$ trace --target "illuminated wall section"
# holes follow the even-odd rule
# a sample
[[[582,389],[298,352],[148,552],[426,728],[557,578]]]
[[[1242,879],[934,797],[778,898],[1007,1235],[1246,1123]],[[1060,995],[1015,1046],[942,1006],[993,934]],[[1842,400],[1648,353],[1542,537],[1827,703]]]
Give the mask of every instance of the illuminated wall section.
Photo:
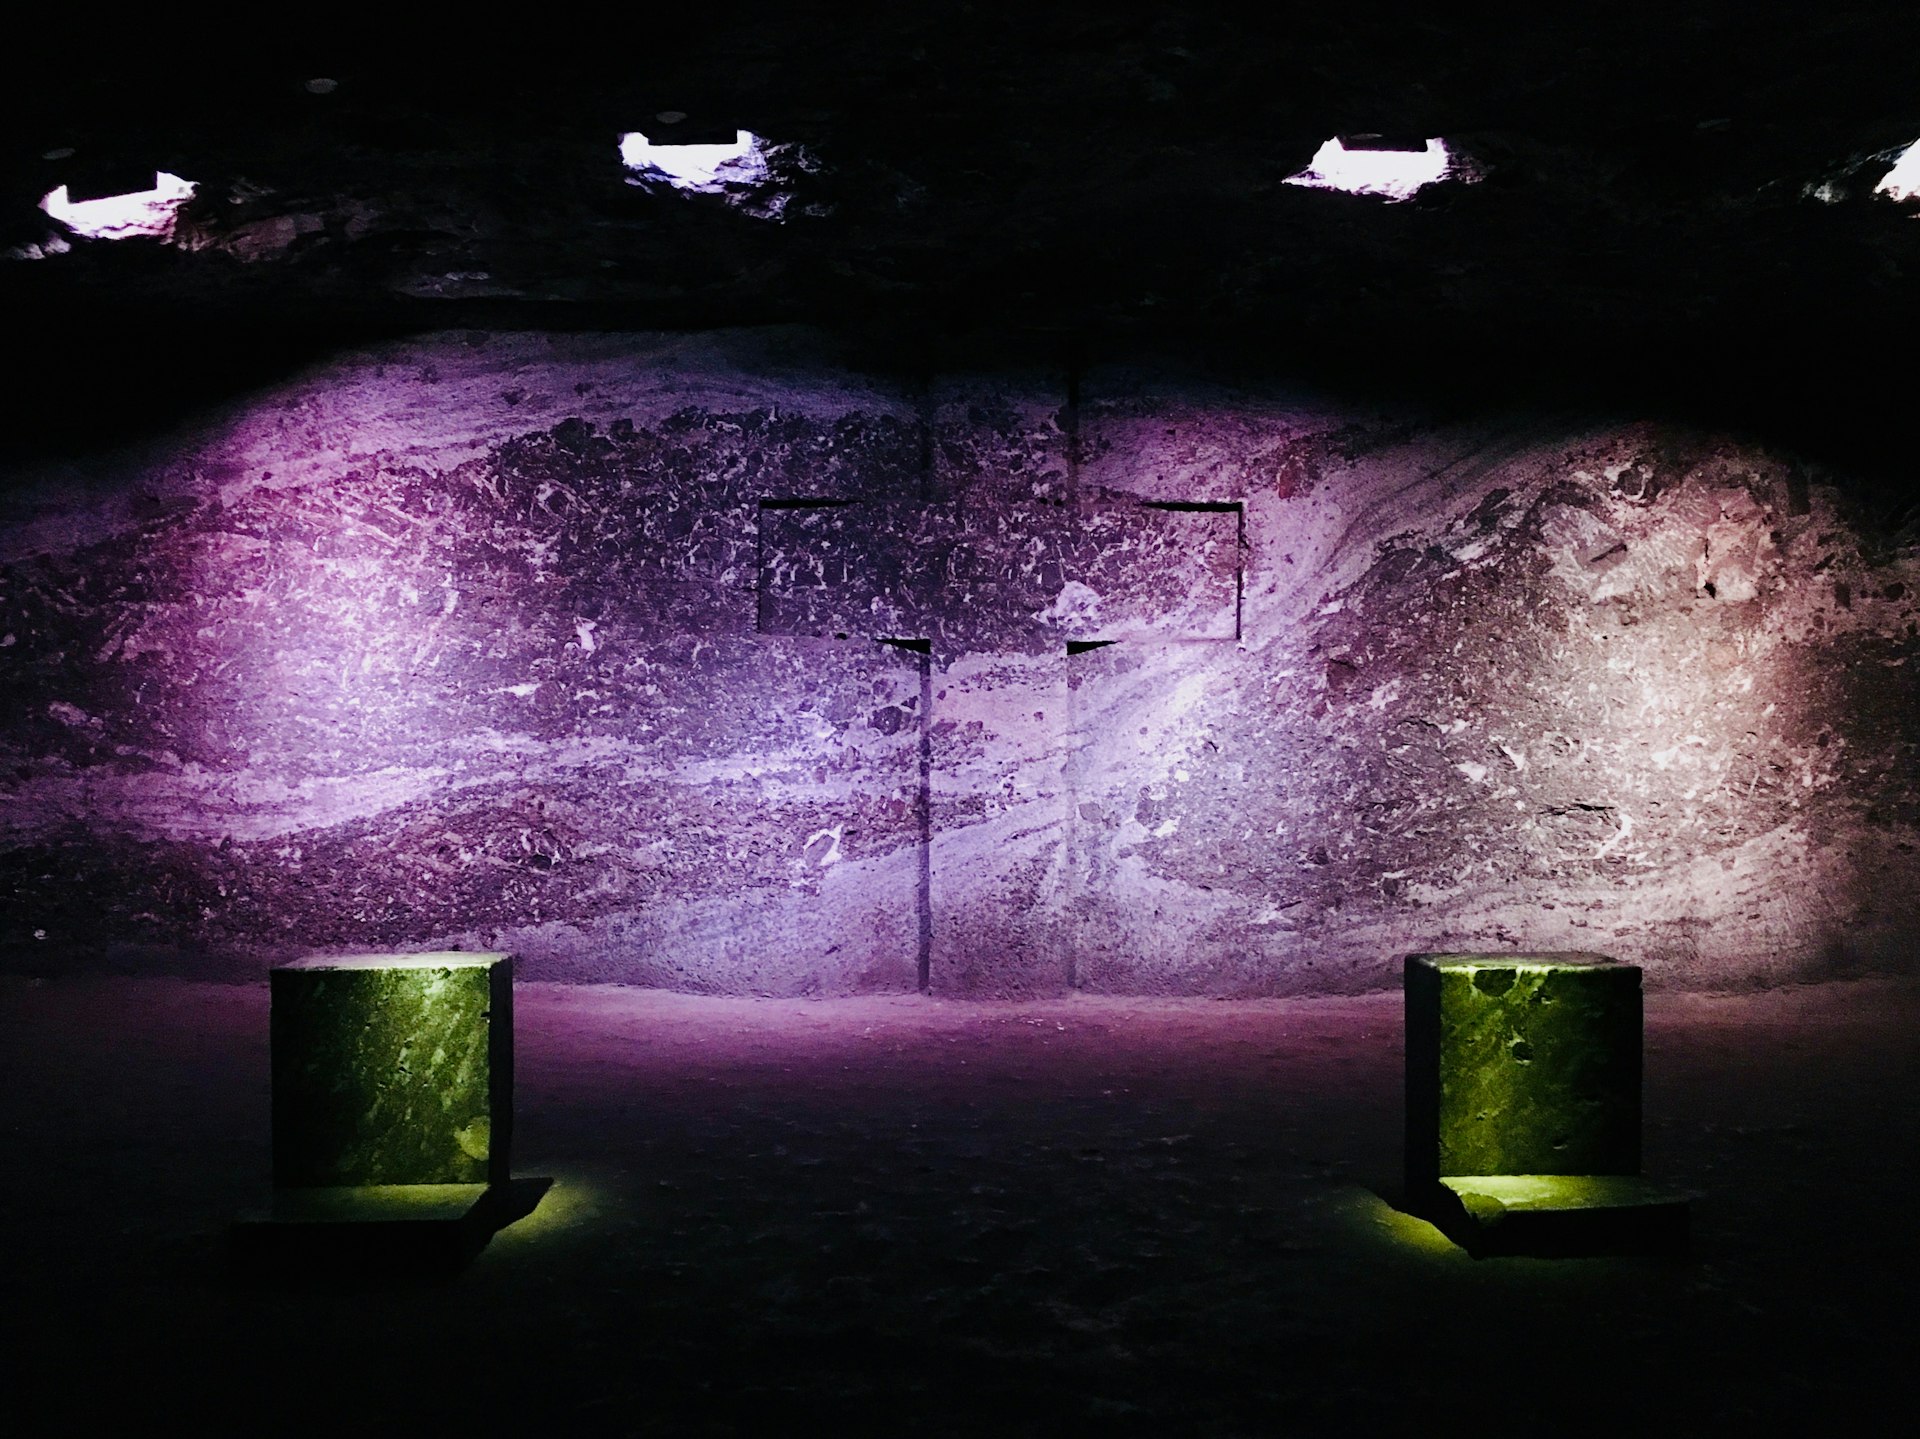
[[[188,429],[142,462],[109,457],[19,482],[0,542],[0,652],[14,700],[1,724],[0,943],[35,966],[93,962],[253,970],[284,949],[510,948],[525,974],[748,993],[943,992],[1289,993],[1391,986],[1408,951],[1600,950],[1645,967],[1649,985],[1777,982],[1905,961],[1911,950],[1900,908],[1916,874],[1916,563],[1790,458],[1677,428],[1448,424],[1130,368],[1064,375],[969,375],[906,383],[849,370],[815,337],[786,331],[699,338],[444,335],[349,357]]]

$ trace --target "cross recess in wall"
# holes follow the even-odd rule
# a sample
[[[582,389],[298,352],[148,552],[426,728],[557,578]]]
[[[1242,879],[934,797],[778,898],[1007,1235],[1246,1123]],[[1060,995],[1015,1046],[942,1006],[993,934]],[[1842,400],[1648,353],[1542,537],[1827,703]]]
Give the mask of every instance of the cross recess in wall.
[[[1116,641],[1233,642],[1241,629],[1243,510],[1237,502],[1070,502],[1066,505],[879,502],[838,499],[767,499],[759,504],[756,626],[762,634],[876,640],[917,653],[919,671],[919,871],[916,895],[919,985],[929,989],[936,948],[933,810],[933,670],[967,654],[1067,656]],[[1068,841],[1072,845],[1074,765],[1063,771]],[[1074,983],[1074,961],[1066,956],[1062,978]]]

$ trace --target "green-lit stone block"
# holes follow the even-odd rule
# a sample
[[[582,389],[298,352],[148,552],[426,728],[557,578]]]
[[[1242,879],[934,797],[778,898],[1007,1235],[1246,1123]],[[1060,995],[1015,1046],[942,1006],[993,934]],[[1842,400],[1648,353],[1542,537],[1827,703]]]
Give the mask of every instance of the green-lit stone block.
[[[1406,1171],[1411,1196],[1431,1195],[1445,1176],[1597,1176],[1638,1174],[1640,1166],[1642,1013],[1640,969],[1591,954],[1474,955],[1430,954],[1409,957],[1405,969],[1407,1070]]]
[[[453,953],[308,958],[272,971],[273,1178],[277,1186],[371,1186],[505,1183],[512,1113],[511,957],[499,953]]]

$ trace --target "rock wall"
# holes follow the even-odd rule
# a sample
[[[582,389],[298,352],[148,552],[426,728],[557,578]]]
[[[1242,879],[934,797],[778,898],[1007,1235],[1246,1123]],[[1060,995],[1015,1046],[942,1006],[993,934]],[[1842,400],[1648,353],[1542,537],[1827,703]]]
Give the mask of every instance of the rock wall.
[[[1504,421],[1439,424],[1133,369],[1058,375],[951,376],[912,386],[852,373],[807,333],[756,332],[695,338],[442,335],[353,356],[149,447],[13,480],[0,546],[0,662],[13,700],[0,723],[0,945],[14,968],[104,963],[246,971],[295,951],[455,946],[515,949],[532,975],[789,995],[914,988],[973,996],[1086,990],[1221,995],[1349,990],[1395,983],[1401,953],[1476,946],[1598,949],[1648,965],[1651,982],[1715,988],[1911,962],[1903,909],[1916,880],[1920,553],[1856,525],[1841,494],[1777,455],[1669,427]]]

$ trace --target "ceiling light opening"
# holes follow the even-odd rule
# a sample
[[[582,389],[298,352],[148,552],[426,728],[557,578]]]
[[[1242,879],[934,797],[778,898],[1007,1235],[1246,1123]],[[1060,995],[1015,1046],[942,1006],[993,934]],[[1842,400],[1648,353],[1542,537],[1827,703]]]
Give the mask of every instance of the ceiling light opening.
[[[1308,169],[1286,179],[1286,184],[1386,197],[1390,201],[1405,201],[1422,188],[1448,177],[1453,160],[1442,140],[1429,137],[1419,149],[1381,147],[1374,136],[1334,137],[1321,145]]]
[[[166,172],[157,172],[153,189],[80,201],[71,200],[66,184],[55,188],[40,201],[40,209],[76,233],[94,239],[117,240],[143,236],[171,239],[180,207],[196,192],[196,183]]]
[[[1916,141],[1901,152],[1893,166],[1875,187],[1874,193],[1896,201],[1920,200],[1920,141]]]
[[[621,135],[619,144],[621,159],[633,184],[662,181],[678,190],[701,193],[721,193],[733,187],[759,185],[768,179],[767,141],[745,129],[737,130],[734,141],[717,143],[659,144],[637,131]]]

